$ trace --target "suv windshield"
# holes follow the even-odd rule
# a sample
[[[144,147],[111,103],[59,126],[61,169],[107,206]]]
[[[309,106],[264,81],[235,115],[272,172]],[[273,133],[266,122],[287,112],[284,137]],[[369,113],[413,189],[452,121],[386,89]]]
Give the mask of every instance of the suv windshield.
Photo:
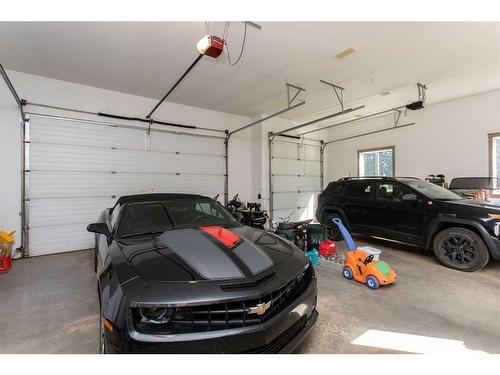
[[[194,228],[202,226],[211,226],[236,227],[240,225],[221,205],[211,200],[195,199],[175,199],[157,202],[141,202],[128,204],[123,207],[121,216],[117,230],[117,237],[128,237],[149,234],[162,233],[167,230],[189,228]]]
[[[420,193],[432,199],[441,200],[459,200],[464,199],[456,194],[442,187],[432,183],[426,181],[415,179],[399,179],[399,181],[412,188],[416,190]]]

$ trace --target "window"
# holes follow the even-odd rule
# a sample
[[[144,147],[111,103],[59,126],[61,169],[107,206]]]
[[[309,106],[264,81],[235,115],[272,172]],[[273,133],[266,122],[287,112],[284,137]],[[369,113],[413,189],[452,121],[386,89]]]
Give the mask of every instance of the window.
[[[417,179],[400,179],[404,184],[418,191],[418,192],[431,199],[442,200],[459,200],[464,199],[456,194],[442,187],[432,183],[425,181]]]
[[[401,185],[392,183],[380,183],[378,186],[377,199],[388,200],[396,202],[399,202],[403,201],[402,197],[406,194],[415,194],[411,190]]]
[[[151,232],[162,232],[173,228],[166,211],[160,202],[145,203],[141,202],[127,205],[125,207],[119,223],[118,231],[118,236],[128,236],[136,234]]]
[[[358,151],[358,171],[359,176],[386,176],[390,177],[394,176],[394,146]]]
[[[493,191],[494,195],[500,195],[500,187],[498,183],[498,178],[500,178],[500,133],[489,134],[489,147],[490,153],[489,157],[490,173],[490,177],[493,177]]]
[[[372,182],[368,181],[358,180],[360,181],[353,181],[349,182],[347,187],[346,194],[347,195],[351,197],[362,198],[371,198],[373,190],[372,186]]]

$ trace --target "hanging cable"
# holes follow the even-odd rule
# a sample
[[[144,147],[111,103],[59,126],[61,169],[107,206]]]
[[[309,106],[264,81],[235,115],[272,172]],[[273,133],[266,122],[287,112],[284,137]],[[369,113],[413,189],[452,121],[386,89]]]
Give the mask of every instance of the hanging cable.
[[[235,66],[239,62],[243,55],[246,42],[247,30],[248,23],[246,21],[245,24],[243,39],[241,47],[240,53],[237,59],[234,63],[231,60],[231,58],[227,41],[227,34],[229,30],[229,23],[228,23],[226,32],[226,36],[225,41],[228,58],[230,65]]]

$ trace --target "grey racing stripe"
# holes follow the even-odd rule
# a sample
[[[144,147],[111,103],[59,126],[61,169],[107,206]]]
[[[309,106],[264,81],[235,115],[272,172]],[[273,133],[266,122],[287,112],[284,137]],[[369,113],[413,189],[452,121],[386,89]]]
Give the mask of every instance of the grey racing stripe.
[[[273,262],[271,258],[263,251],[257,247],[253,245],[246,240],[245,240],[233,250],[233,253],[239,257],[241,261],[245,263],[246,265],[254,275],[267,269],[273,266]]]
[[[210,280],[236,278],[243,278],[244,276],[241,271],[224,251],[222,250],[208,238],[201,233],[193,229],[178,229],[164,232],[158,239],[192,268],[205,278]]]

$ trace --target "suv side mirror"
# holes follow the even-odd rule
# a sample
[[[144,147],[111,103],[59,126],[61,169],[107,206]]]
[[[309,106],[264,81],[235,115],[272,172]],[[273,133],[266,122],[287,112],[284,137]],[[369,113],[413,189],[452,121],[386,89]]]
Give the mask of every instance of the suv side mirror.
[[[415,194],[405,194],[402,196],[402,200],[405,201],[417,201],[418,199],[417,195]]]
[[[108,227],[106,223],[92,223],[87,226],[87,231],[89,232],[101,234],[105,235],[109,242],[111,238],[111,235],[109,231]]]

